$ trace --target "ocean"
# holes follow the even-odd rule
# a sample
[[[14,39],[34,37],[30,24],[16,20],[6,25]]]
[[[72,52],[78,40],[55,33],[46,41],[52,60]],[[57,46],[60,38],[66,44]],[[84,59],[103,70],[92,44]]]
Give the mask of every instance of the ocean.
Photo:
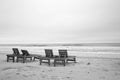
[[[68,50],[68,54],[71,55],[73,55],[81,57],[97,57],[112,58],[120,58],[120,43],[83,43],[85,44],[81,43],[83,44],[1,44],[0,47],[0,54],[11,54],[13,53],[12,48],[18,48],[21,54],[22,54],[21,51],[22,49],[27,50],[28,50],[30,54],[39,54],[44,56],[45,55],[44,50],[45,49],[52,49],[54,54],[57,55],[59,55],[58,50],[61,49],[66,49]]]

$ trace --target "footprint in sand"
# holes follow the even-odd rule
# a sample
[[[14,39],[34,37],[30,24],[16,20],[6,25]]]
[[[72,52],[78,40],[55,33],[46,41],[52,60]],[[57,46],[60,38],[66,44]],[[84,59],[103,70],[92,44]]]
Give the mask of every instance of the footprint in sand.
[[[68,77],[64,77],[63,79],[60,80],[66,79],[64,80],[72,80],[72,77],[66,76]]]
[[[50,79],[53,80],[61,80],[60,77],[56,76],[51,76]]]
[[[87,65],[90,65],[92,63],[88,62]]]
[[[42,78],[47,78],[49,76],[45,74],[40,74]]]
[[[120,76],[120,72],[116,72],[115,75],[116,76]]]
[[[16,75],[20,75],[20,73],[16,73]]]
[[[51,72],[54,70],[51,69],[47,71]]]
[[[44,70],[41,72],[46,72]]]
[[[108,72],[110,70],[104,69],[103,70],[103,71]]]
[[[101,79],[105,79],[105,76],[100,76],[102,77],[98,77]]]
[[[28,75],[22,74],[22,76],[27,77],[28,77]]]

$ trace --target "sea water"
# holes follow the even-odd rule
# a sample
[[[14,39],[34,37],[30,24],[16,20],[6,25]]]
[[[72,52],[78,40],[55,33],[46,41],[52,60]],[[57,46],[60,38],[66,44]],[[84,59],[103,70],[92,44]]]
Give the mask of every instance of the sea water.
[[[35,45],[37,46],[31,45],[0,45],[0,54],[11,54],[13,53],[12,48],[18,48],[21,54],[22,54],[21,51],[22,50],[28,50],[30,54],[39,54],[44,56],[45,54],[44,48],[45,49],[52,49],[54,54],[57,55],[59,55],[58,50],[61,49],[66,49],[68,50],[68,54],[71,55],[77,56],[80,57],[97,57],[112,58],[120,58],[120,46],[80,46],[76,45],[78,46],[68,45],[65,46],[61,45],[45,45],[47,46],[41,45]]]

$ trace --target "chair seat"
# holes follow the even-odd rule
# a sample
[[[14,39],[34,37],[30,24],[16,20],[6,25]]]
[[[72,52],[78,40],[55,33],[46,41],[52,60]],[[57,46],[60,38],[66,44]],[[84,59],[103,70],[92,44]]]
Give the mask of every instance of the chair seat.
[[[65,67],[67,58],[55,58],[54,61],[54,66],[56,66],[56,64],[58,61],[62,61],[62,63]]]
[[[5,56],[16,56],[13,54],[8,54]]]
[[[17,56],[17,62],[21,60],[18,59],[22,59],[22,60],[24,64],[27,58],[31,58],[29,59],[32,60],[32,57],[30,56]]]

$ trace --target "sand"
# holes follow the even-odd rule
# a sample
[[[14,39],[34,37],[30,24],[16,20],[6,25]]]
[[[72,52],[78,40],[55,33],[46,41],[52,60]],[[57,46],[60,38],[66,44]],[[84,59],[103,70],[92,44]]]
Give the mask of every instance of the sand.
[[[51,63],[51,66],[47,66],[49,65],[44,63],[41,65],[39,65],[39,60],[37,60],[33,62],[21,63],[22,62],[16,63],[10,62],[6,62],[6,58],[5,54],[1,54],[0,57],[0,80],[120,80],[120,59],[115,59],[105,58],[107,59],[99,58],[85,58],[77,57],[77,63],[75,63],[71,62],[67,63],[65,67],[63,65],[59,64],[55,67],[54,68],[53,63]]]
[[[120,48],[103,48],[105,49],[99,48],[81,48],[81,49],[73,47],[69,47],[67,48],[69,51],[69,55],[75,55],[77,60],[77,63],[71,62],[67,63],[66,66],[60,65],[62,64],[57,64],[55,68],[52,61],[50,67],[49,65],[44,63],[41,65],[39,64],[39,60],[33,61],[31,62],[27,61],[26,63],[18,62],[20,63],[7,62],[6,59],[6,54],[11,53],[13,53],[12,52],[11,48],[7,49],[8,48],[1,48],[0,51],[0,80],[120,80],[120,56],[119,51],[120,53]],[[35,51],[39,53],[43,54],[45,53],[40,53],[44,51],[44,48],[40,49],[34,48],[23,48],[29,50],[30,53],[33,53]],[[54,49],[54,54],[56,49],[57,50],[58,49],[52,47],[53,51]],[[75,54],[72,54],[72,50],[73,52]],[[40,52],[38,51],[43,50]],[[80,53],[82,54],[77,54]],[[19,49],[21,49],[20,47]],[[75,52],[76,51],[78,52]]]

